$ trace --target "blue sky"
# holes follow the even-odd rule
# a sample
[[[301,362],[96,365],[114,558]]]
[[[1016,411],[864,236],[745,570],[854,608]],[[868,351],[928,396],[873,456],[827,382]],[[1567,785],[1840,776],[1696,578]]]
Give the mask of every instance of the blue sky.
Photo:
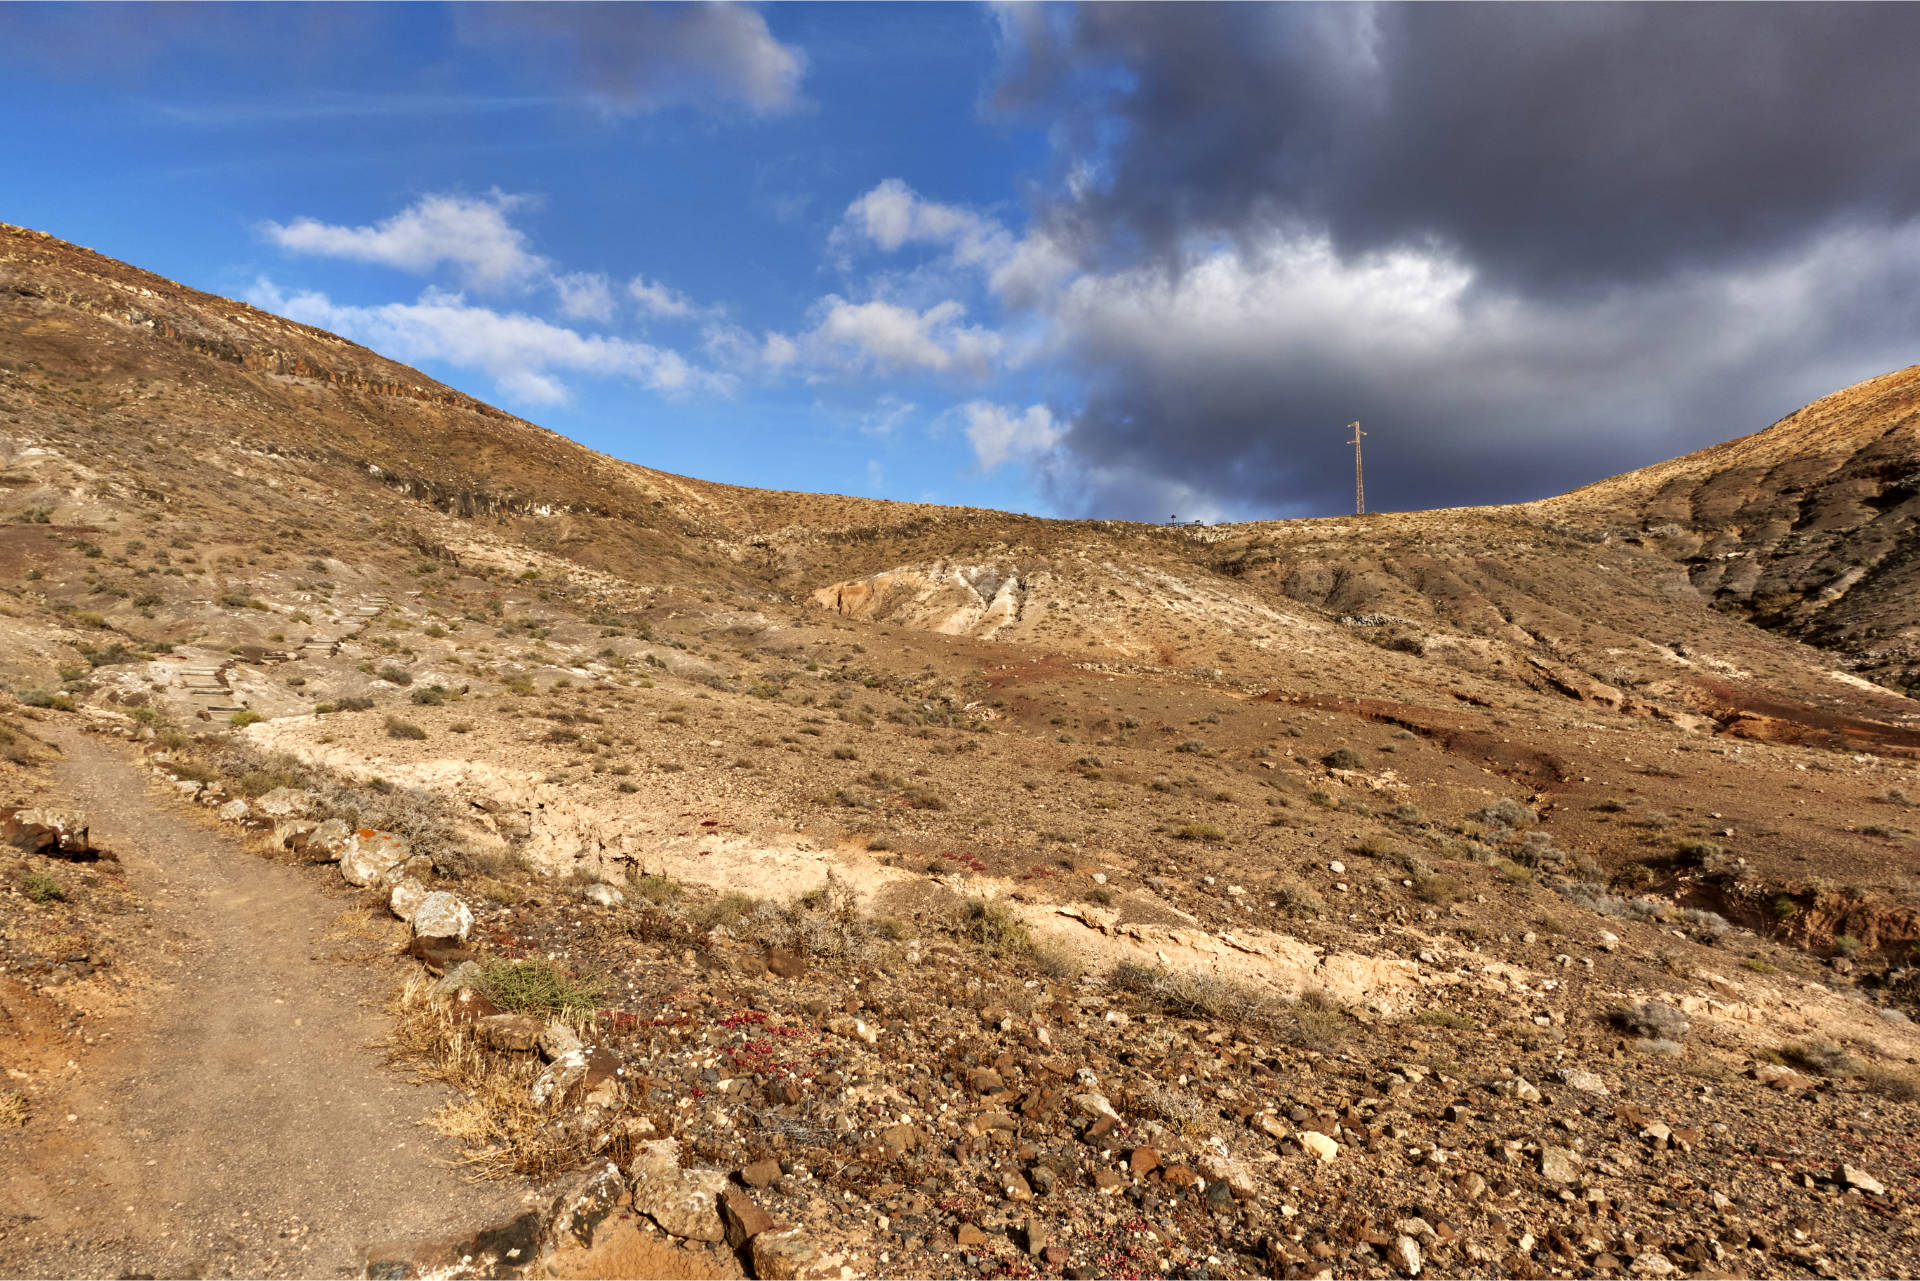
[[[1224,518],[1340,512],[1350,492],[1344,423],[1366,421],[1375,505],[1398,508],[1534,497],[1749,431],[1839,385],[1911,362],[1920,325],[1920,192],[1909,77],[1884,50],[1912,47],[1913,11],[1846,16],[1793,5],[1738,11],[1212,6],[420,6],[0,6],[0,42],[13,50],[0,101],[13,129],[0,217],[341,333],[616,457],[728,482],[1079,515]],[[1786,48],[1806,73],[1754,77]]]

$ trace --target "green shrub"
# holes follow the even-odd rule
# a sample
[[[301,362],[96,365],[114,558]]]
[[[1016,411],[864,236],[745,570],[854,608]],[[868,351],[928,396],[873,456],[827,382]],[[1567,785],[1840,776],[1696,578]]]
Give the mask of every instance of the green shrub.
[[[55,901],[64,901],[66,897],[63,887],[49,876],[39,872],[28,872],[22,882],[22,890],[31,901],[42,904]]]
[[[1187,823],[1174,830],[1173,835],[1176,839],[1216,843],[1226,840],[1226,833],[1214,825],[1204,823]]]
[[[385,728],[389,737],[404,740],[425,740],[428,736],[426,730],[418,725],[390,716],[385,719]]]
[[[1328,753],[1321,758],[1324,765],[1331,769],[1350,770],[1365,769],[1365,759],[1359,752],[1347,747],[1340,747]]]
[[[228,718],[228,723],[237,728],[242,728],[260,721],[264,718],[257,712],[250,709],[242,709],[231,714]]]
[[[413,680],[413,674],[406,669],[395,665],[389,664],[380,668],[376,674],[378,679],[394,684],[403,686],[410,685]]]
[[[480,989],[499,1009],[514,1013],[554,1015],[590,1012],[606,985],[604,979],[571,975],[550,961],[539,958],[517,961],[493,957],[481,964]]]

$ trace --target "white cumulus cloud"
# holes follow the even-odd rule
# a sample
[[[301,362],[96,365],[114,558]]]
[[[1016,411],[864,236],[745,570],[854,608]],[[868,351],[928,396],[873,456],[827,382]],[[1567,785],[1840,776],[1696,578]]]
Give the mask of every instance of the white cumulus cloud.
[[[527,197],[494,192],[487,196],[428,195],[396,214],[372,225],[345,226],[302,217],[287,224],[268,221],[260,229],[269,240],[290,252],[384,265],[421,275],[444,265],[452,266],[469,288],[495,289],[524,284],[547,273],[551,264],[529,248],[525,234],[509,222],[507,213],[528,203]]]
[[[982,470],[990,473],[1009,461],[1034,461],[1051,454],[1061,442],[1065,429],[1046,405],[1034,405],[1022,410],[981,400],[970,402],[960,407],[966,437]]]
[[[985,272],[989,289],[1014,306],[1030,306],[1074,271],[1070,257],[1050,239],[1036,232],[1019,239],[999,221],[964,207],[927,200],[898,178],[886,179],[851,203],[831,239],[843,253],[851,241],[863,238],[884,252],[893,253],[911,244],[942,248],[953,266]]]
[[[818,307],[819,320],[806,338],[818,361],[846,372],[927,370],[984,376],[1004,343],[992,330],[964,324],[965,307],[957,301],[944,301],[922,311],[882,300],[857,303],[829,294]]]
[[[462,294],[429,289],[415,302],[360,306],[336,303],[323,293],[309,291],[287,294],[263,279],[249,292],[248,301],[277,314],[346,335],[393,358],[409,362],[436,360],[486,374],[504,394],[515,400],[544,404],[566,403],[571,393],[561,376],[571,374],[624,378],[654,391],[672,394],[697,388],[724,389],[724,381],[696,367],[674,351],[639,342],[582,333],[523,313],[498,311],[468,303]]]

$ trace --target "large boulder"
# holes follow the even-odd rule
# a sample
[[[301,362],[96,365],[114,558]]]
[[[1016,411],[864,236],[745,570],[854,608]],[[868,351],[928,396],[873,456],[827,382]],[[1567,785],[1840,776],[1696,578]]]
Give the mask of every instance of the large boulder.
[[[470,908],[458,897],[446,891],[436,891],[424,894],[408,917],[416,935],[426,937],[466,939],[473,926],[475,918]]]
[[[344,879],[355,886],[380,886],[390,883],[404,873],[397,871],[409,861],[411,854],[403,840],[393,834],[369,829],[360,829],[353,832],[341,846],[339,858],[341,873]]]
[[[342,819],[329,819],[314,827],[307,835],[306,851],[309,855],[328,862],[334,862],[340,859],[354,833]]]
[[[8,807],[0,810],[0,840],[33,853],[70,857],[86,855],[91,852],[88,815],[84,811],[31,807]]]
[[[689,1170],[679,1167],[679,1141],[670,1138],[636,1144],[628,1172],[635,1210],[650,1216],[666,1233],[686,1239],[715,1243],[725,1240],[725,1229],[718,1198],[730,1185],[726,1173],[716,1170]]]

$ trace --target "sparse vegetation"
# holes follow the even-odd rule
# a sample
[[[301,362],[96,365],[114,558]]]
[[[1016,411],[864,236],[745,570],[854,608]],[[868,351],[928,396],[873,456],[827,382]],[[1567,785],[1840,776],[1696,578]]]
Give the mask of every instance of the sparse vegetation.
[[[607,982],[598,976],[578,976],[545,959],[511,960],[496,958],[482,963],[478,987],[502,1010],[517,1013],[552,1015],[581,1014],[591,1011]]]

